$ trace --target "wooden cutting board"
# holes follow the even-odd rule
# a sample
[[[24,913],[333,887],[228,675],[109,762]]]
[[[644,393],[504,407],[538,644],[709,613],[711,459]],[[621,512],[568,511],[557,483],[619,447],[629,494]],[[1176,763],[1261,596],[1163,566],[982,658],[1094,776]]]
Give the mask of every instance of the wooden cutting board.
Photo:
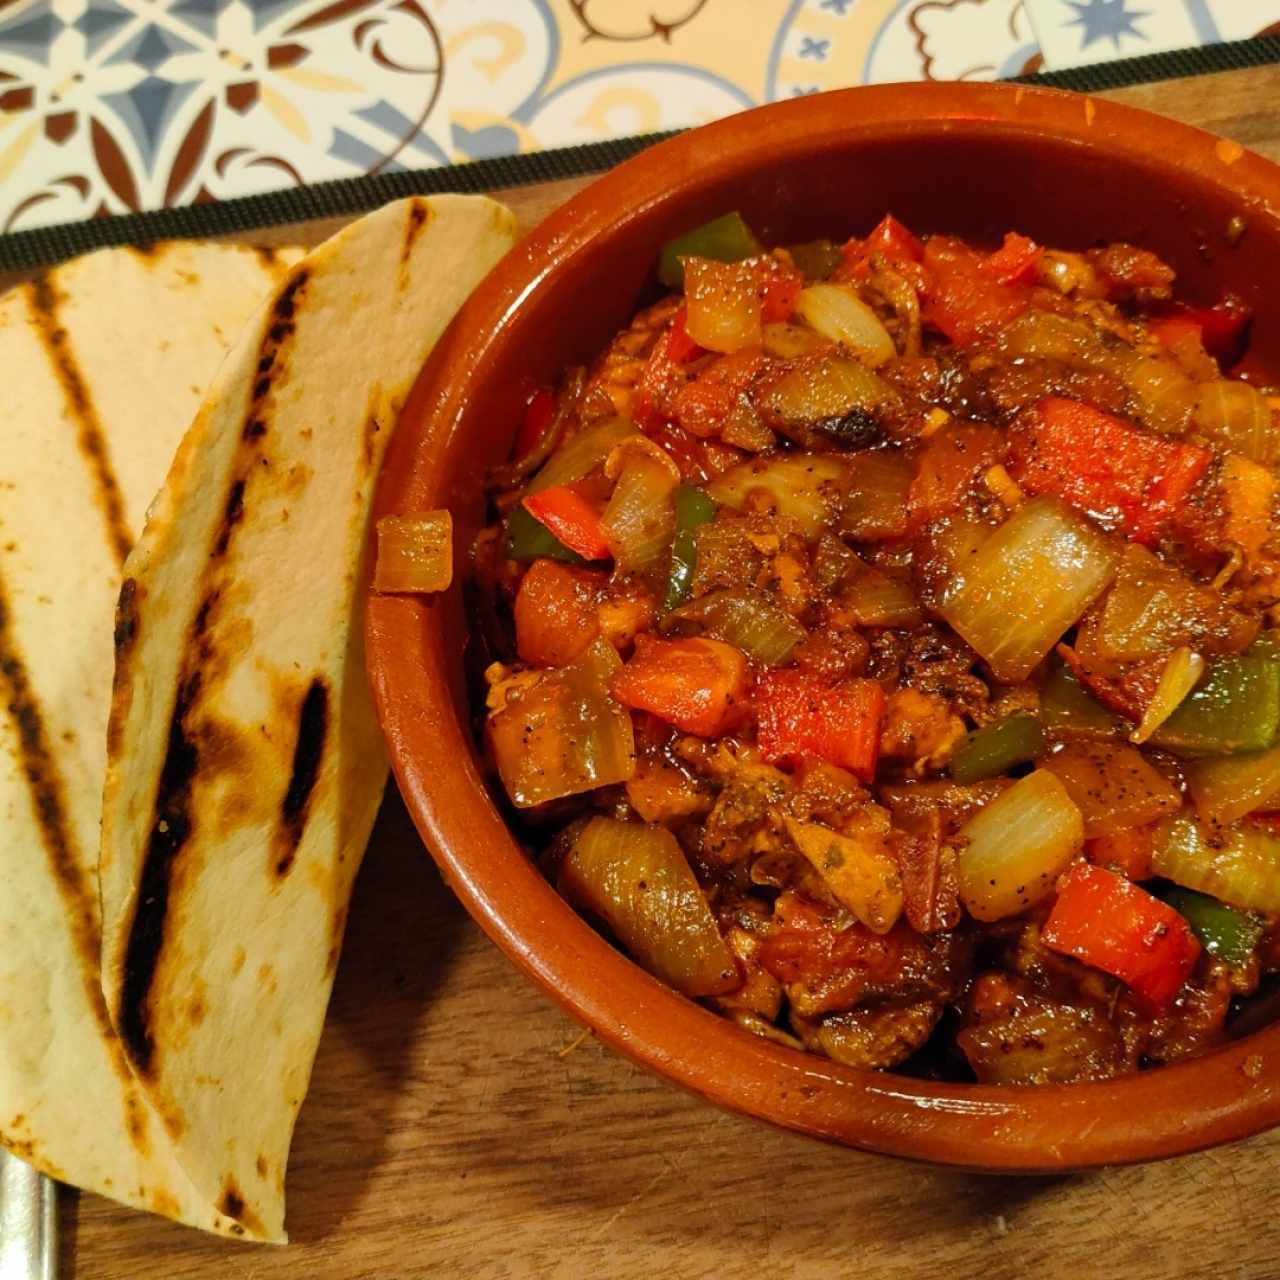
[[[1243,1280],[1280,1279],[1280,1132],[1229,1148],[1154,1166],[1056,1178],[1000,1178],[943,1172],[829,1147],[713,1110],[603,1050],[514,971],[443,886],[396,795],[388,796],[352,908],[347,943],[310,1092],[298,1126],[288,1184],[291,1244],[286,1250],[228,1244],[89,1196],[63,1195],[62,1275],[84,1280],[150,1277],[232,1280],[454,1277],[791,1278],[854,1276],[866,1280],[931,1276],[1100,1280],[1184,1277]],[[1198,124],[1280,160],[1280,68],[1270,67],[1131,88],[1106,95]],[[584,183],[584,179],[499,193],[530,227]],[[266,233],[256,240],[315,242],[336,223]]]

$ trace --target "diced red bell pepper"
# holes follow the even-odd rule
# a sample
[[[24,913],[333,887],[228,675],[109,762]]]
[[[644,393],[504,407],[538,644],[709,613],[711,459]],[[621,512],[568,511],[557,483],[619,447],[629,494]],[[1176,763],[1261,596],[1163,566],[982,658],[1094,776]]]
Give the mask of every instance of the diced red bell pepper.
[[[563,544],[588,560],[608,558],[611,553],[601,525],[600,512],[571,486],[555,486],[527,496],[522,500],[524,508],[557,537]]]
[[[747,349],[716,359],[692,381],[680,388],[674,399],[675,416],[683,428],[698,437],[709,437],[717,434],[739,398],[749,387],[766,362],[763,352],[755,349]]]
[[[1043,248],[1030,238],[1014,232],[1007,232],[1001,247],[988,256],[982,264],[982,269],[994,279],[1003,284],[1027,283],[1033,278],[1038,263],[1043,254]]]
[[[1011,473],[1026,492],[1055,494],[1072,505],[1123,530],[1132,540],[1151,544],[1206,471],[1212,458],[1208,449],[1149,434],[1088,404],[1050,396],[1029,411],[1012,434],[1013,450]]]
[[[797,670],[781,670],[768,673],[757,686],[758,745],[767,762],[806,757],[818,757],[845,768],[865,782],[874,778],[886,701],[882,686],[875,680],[857,679],[835,684],[820,677]]]
[[[798,298],[803,287],[803,277],[798,273],[781,270],[773,270],[765,274],[761,297],[762,309],[762,322],[766,324],[785,322],[794,314]]]
[[[606,580],[603,574],[563,564],[546,558],[535,560],[522,579],[514,603],[514,618],[518,653],[522,661],[540,666],[564,666],[574,661],[599,634],[598,601]]]
[[[1182,988],[1202,949],[1182,914],[1121,876],[1088,863],[1077,863],[1059,883],[1058,896],[1041,934],[1044,945],[1122,980],[1154,1012],[1165,1010]]]
[[[868,236],[864,242],[864,248],[870,253],[879,252],[891,259],[904,259],[917,262],[922,261],[924,250],[923,242],[902,223],[891,214],[887,214]]]
[[[682,307],[674,316],[667,331],[667,342],[666,357],[673,363],[677,365],[689,363],[705,353],[705,349],[690,337],[687,330],[687,308]]]
[[[686,326],[687,308],[681,307],[657,339],[638,381],[633,404],[633,416],[642,431],[664,419],[667,399],[672,387],[676,370],[705,354],[705,350],[689,336]]]
[[[1004,450],[1004,435],[994,428],[981,425],[951,424],[929,437],[917,461],[917,468],[908,493],[908,508],[913,525],[921,527],[957,509],[966,492],[974,486],[977,475],[1001,460]]]
[[[955,342],[963,346],[1013,320],[1030,305],[1030,290],[1025,285],[1002,283],[985,269],[987,259],[962,240],[947,236],[932,236],[924,247],[924,264],[929,280],[923,316],[924,321]]]
[[[1196,332],[1206,352],[1215,358],[1225,370],[1238,363],[1244,353],[1251,316],[1248,308],[1229,300],[1212,307],[1195,307],[1185,304],[1176,304],[1148,321],[1148,328],[1165,345],[1174,345],[1180,336],[1190,331]]]
[[[706,638],[663,640],[643,635],[638,636],[634,655],[613,679],[611,691],[616,699],[628,707],[645,711],[700,737],[715,737],[729,730],[741,716],[747,689],[748,666],[744,653],[727,643]]]
[[[873,255],[879,254],[891,261],[921,262],[924,254],[924,243],[902,223],[891,214],[885,216],[864,240],[851,239],[843,246],[842,255],[845,265],[855,273],[866,270]]]
[[[555,414],[556,403],[554,391],[549,387],[536,387],[529,399],[514,444],[512,454],[513,459],[520,460],[530,453],[543,438]]]
[[[643,425],[644,433],[670,456],[680,471],[682,480],[695,486],[703,484],[715,473],[707,463],[704,443],[676,424],[659,420]]]
[[[891,215],[886,215],[865,239],[852,238],[842,247],[842,261],[835,274],[838,280],[863,280],[870,274],[872,258],[877,255],[883,258],[896,270],[905,275],[919,289],[925,284],[925,274],[921,265],[924,255],[924,243],[903,224]]]

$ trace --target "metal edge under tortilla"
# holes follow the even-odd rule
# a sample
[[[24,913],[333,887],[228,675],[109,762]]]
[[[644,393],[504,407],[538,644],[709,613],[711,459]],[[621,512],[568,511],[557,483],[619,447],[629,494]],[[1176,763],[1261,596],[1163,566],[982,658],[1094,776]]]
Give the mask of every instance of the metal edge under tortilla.
[[[62,1180],[207,1229],[242,1235],[245,1229],[196,1192],[179,1166],[163,1127],[131,1074],[101,991],[97,843],[106,754],[113,616],[124,557],[200,400],[239,331],[300,255],[300,250],[258,251],[237,246],[174,243],[138,250],[111,249],[76,260],[0,297],[0,371],[6,388],[0,419],[0,657],[0,801],[4,817],[0,859],[0,1144]]]
[[[467,294],[515,240],[513,215],[487,198],[453,196],[397,202],[353,224],[298,263],[223,370],[183,444],[124,572],[100,867],[104,919],[103,980],[108,1007],[142,1091],[163,1120],[191,1183],[255,1238],[282,1240],[285,1166],[296,1117],[306,1091],[339,953],[351,888],[384,787],[388,767],[366,684],[358,609],[365,579],[369,506],[376,474],[399,409],[425,357]]]

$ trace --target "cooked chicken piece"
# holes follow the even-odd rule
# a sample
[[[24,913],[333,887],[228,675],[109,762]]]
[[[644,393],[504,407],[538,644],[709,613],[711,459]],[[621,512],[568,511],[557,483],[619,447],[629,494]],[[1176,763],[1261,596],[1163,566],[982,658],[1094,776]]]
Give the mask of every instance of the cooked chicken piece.
[[[635,388],[660,333],[684,303],[683,297],[672,295],[639,313],[628,328],[618,334],[590,371],[583,396],[582,417],[587,422],[614,415],[630,416],[631,403]]]
[[[524,669],[496,662],[485,669],[484,676],[488,686],[486,697],[486,709],[492,713],[502,712],[513,697],[518,697],[540,682],[545,673],[537,670]]]
[[[737,960],[743,976],[743,984],[738,990],[728,995],[717,997],[714,1002],[720,1008],[727,1011],[741,1011],[753,1014],[771,1023],[781,1011],[783,992],[779,981],[760,966],[758,956],[763,940],[761,935],[738,926],[724,930],[725,940]]]
[[[879,752],[886,758],[912,761],[909,772],[918,776],[945,763],[966,733],[964,722],[952,712],[948,701],[936,694],[922,693],[913,688],[900,688],[888,696]]]
[[[981,1084],[1039,1084],[1108,1079],[1136,1068],[1118,1027],[1109,1020],[1103,1006],[1061,1004],[1037,993],[1029,982],[998,972],[983,973],[971,989],[968,1012],[969,1024],[955,1039]]]
[[[815,758],[803,760],[795,775],[795,786],[788,803],[790,815],[804,822],[820,822],[851,835],[846,826],[852,821],[856,824],[858,815],[869,797],[868,789],[852,774],[837,766]]]
[[[900,1007],[860,1007],[813,1020],[792,1013],[790,1022],[805,1045],[843,1064],[864,1069],[883,1069],[897,1065],[925,1044],[941,1016],[944,1007],[939,1001],[923,1000]]]
[[[882,936],[873,933],[842,908],[818,902],[793,890],[782,893],[774,907],[774,926],[760,952],[761,964],[784,984],[792,1008],[799,1016],[811,1018],[864,1004],[902,1004],[924,999],[945,1001],[956,987],[963,956],[952,935],[925,938],[901,923]]]
[[[767,852],[785,845],[774,810],[785,794],[787,782],[777,771],[765,766],[749,766],[725,784],[702,828],[701,852],[711,860],[724,864],[736,862],[749,855]]]
[[[1225,1025],[1233,995],[1231,974],[1226,965],[1212,964],[1202,979],[1189,981],[1169,1011],[1152,1023],[1150,1039],[1144,1048],[1145,1056],[1157,1062],[1171,1062],[1206,1050],[1225,1040]]]
[[[847,834],[840,834],[816,823],[802,823],[788,817],[784,820],[787,832],[795,846],[807,859],[826,883],[829,893],[873,932],[885,934],[898,920],[903,908],[903,886],[898,864],[890,849],[888,812],[876,805],[868,804],[846,824]]]
[[[612,585],[598,607],[599,634],[622,652],[629,649],[637,633],[647,628],[653,619],[656,608],[651,592],[638,583],[619,582]]]
[[[637,761],[635,774],[625,785],[629,803],[645,822],[662,823],[703,812],[711,806],[712,800],[709,789],[681,770],[655,761],[641,759]]]

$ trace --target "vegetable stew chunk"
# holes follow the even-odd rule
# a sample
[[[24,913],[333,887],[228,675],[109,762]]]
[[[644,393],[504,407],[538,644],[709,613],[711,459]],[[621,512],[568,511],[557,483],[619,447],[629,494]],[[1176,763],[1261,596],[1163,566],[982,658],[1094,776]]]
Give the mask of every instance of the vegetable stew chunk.
[[[772,246],[730,211],[666,244],[654,272],[666,293],[605,344],[594,363],[515,397],[513,462],[494,472],[489,519],[471,561],[488,663],[481,714],[488,757],[523,836],[565,898],[654,977],[757,1035],[852,1066],[1019,1085],[1105,1079],[1203,1053],[1267,1007],[1248,1003],[1266,974],[1280,972],[1280,441],[1280,397],[1230,375],[1252,333],[1241,301],[1180,302],[1174,270],[1141,244],[1063,251],[1012,228],[997,244],[918,234],[891,215],[844,238]]]

